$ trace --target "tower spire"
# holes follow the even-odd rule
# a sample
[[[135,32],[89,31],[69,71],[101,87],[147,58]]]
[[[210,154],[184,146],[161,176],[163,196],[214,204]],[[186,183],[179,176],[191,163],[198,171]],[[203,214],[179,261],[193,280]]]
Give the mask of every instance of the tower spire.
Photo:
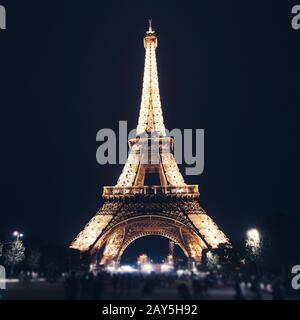
[[[152,19],[150,19],[148,20],[149,24],[149,28],[148,32],[150,33],[154,32],[152,30]]]
[[[157,70],[156,55],[156,49],[158,45],[158,40],[155,32],[152,28],[152,21],[153,20],[149,19],[149,28],[144,37],[145,59],[144,70],[143,85],[142,94],[139,117],[137,129],[137,135],[154,132],[160,136],[165,136],[165,129],[162,112],[159,88],[158,74]]]

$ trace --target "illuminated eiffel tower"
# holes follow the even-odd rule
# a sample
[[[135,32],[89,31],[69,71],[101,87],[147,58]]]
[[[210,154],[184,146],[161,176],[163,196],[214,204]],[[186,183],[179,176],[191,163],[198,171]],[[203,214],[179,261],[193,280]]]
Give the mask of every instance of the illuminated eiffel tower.
[[[90,251],[95,258],[101,247],[105,248],[102,255],[96,262],[103,265],[118,264],[123,253],[129,244],[139,238],[149,235],[156,235],[165,237],[180,247],[188,258],[189,262],[200,263],[203,249],[216,248],[221,244],[229,244],[229,240],[200,206],[199,199],[198,185],[187,185],[184,180],[179,170],[174,156],[172,152],[173,144],[173,139],[167,136],[164,124],[160,98],[156,58],[156,49],[158,45],[158,39],[149,22],[149,28],[144,37],[145,61],[142,96],[138,124],[135,138],[129,140],[130,152],[126,163],[116,185],[112,187],[104,187],[103,194],[104,203],[97,213],[77,236],[70,247],[82,251]],[[145,175],[152,173],[158,174],[160,179],[160,185],[144,186]]]

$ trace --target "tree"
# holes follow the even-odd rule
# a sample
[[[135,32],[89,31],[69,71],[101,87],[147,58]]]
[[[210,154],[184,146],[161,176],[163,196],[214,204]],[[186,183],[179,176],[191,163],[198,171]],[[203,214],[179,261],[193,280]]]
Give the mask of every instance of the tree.
[[[211,252],[213,251],[208,251],[206,254],[206,265],[209,270],[211,270],[216,269],[219,263],[219,256],[215,253]]]
[[[17,240],[12,243],[11,244],[9,249],[5,252],[4,257],[4,264],[10,267],[11,274],[13,274],[14,270],[14,267],[18,265],[24,260],[25,256],[25,248],[22,241],[21,240]]]
[[[257,229],[252,229],[247,232],[247,238],[245,243],[246,247],[246,251],[251,261],[256,262],[254,261],[258,261],[261,255],[262,249],[262,239],[260,233]]]
[[[238,268],[239,268],[244,264],[243,259],[244,261],[244,256],[242,251],[240,250],[240,246],[236,243],[232,243],[232,247],[225,244],[221,244],[218,248],[210,250],[212,254],[216,255],[218,258],[218,263],[222,268],[224,270],[230,271],[234,271]]]

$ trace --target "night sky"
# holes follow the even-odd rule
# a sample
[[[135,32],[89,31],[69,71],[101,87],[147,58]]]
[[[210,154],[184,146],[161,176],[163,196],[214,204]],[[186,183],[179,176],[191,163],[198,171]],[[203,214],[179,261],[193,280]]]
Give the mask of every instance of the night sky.
[[[119,120],[128,120],[129,129],[133,129],[137,123],[141,93],[144,62],[143,36],[148,26],[147,19],[151,18],[159,39],[157,53],[161,98],[166,128],[205,128],[205,168],[202,176],[188,176],[184,179],[190,184],[200,184],[201,205],[230,238],[243,238],[246,229],[256,224],[262,217],[283,212],[289,215],[299,215],[299,132],[298,127],[300,103],[300,32],[291,28],[291,7],[298,2],[278,1],[105,1],[32,1],[0,0],[7,10],[7,31],[0,31],[1,178],[1,211],[0,237],[7,240],[15,228],[21,230],[27,237],[67,246],[102,204],[102,186],[115,184],[122,169],[119,165],[98,165],[95,158],[97,147],[96,134],[99,129],[110,128],[117,130]]]

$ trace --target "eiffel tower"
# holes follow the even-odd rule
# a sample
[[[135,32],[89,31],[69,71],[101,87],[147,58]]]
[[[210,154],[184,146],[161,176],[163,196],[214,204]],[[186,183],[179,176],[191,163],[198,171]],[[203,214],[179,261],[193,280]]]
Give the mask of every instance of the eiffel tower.
[[[138,124],[135,138],[129,139],[129,154],[122,172],[115,186],[103,187],[103,205],[97,213],[77,236],[70,246],[83,252],[88,251],[96,258],[100,249],[104,248],[102,256],[97,259],[97,263],[105,266],[118,265],[125,249],[135,240],[148,235],[156,235],[165,237],[180,247],[188,259],[189,263],[200,264],[203,249],[217,248],[221,244],[229,244],[229,240],[202,208],[199,203],[199,196],[198,185],[187,185],[178,168],[173,152],[173,138],[167,136],[163,118],[160,97],[156,58],[156,49],[158,45],[158,39],[149,20],[149,29],[144,35],[145,61],[142,94]],[[145,186],[145,176],[152,173],[159,175],[160,185]]]

